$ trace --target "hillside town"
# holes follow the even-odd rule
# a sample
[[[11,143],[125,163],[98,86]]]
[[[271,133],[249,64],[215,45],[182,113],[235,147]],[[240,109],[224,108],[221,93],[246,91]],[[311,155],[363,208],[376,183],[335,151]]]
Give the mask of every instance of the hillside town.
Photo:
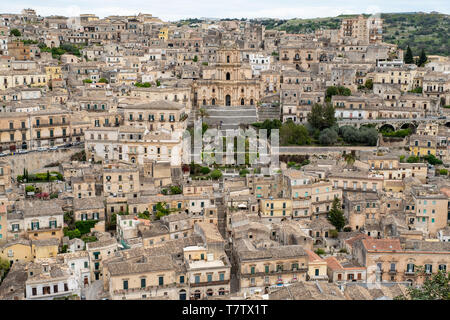
[[[151,14],[100,16],[85,13],[74,17],[42,16],[33,9],[25,9],[19,14],[0,13],[0,300],[234,300],[389,300],[409,297],[409,289],[419,287],[450,266],[450,58],[407,51],[383,41],[383,21],[380,17],[357,15],[343,19],[339,29],[321,29],[307,34],[294,34],[266,28],[256,22],[227,19],[184,20],[168,23]],[[195,141],[211,147],[209,137],[219,143],[212,149],[204,148]]]

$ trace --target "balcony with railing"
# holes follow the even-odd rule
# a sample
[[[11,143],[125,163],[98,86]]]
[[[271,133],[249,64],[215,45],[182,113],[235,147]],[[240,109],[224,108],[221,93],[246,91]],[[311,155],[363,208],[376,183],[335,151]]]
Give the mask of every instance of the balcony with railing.
[[[190,283],[190,287],[199,287],[206,286],[223,285],[228,285],[230,282],[229,278],[228,280],[223,280],[209,281],[197,282]]]

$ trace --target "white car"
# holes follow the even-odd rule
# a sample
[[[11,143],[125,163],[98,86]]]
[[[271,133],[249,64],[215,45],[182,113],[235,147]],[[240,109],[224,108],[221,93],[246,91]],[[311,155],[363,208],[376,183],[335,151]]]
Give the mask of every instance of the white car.
[[[20,154],[28,153],[29,151],[25,149],[21,149],[17,152]]]
[[[53,146],[48,149],[50,150],[56,150],[59,148],[57,146]]]
[[[38,146],[37,151],[45,151],[48,149],[44,147],[39,147]]]
[[[6,156],[8,155],[4,153],[0,153],[0,157]]]

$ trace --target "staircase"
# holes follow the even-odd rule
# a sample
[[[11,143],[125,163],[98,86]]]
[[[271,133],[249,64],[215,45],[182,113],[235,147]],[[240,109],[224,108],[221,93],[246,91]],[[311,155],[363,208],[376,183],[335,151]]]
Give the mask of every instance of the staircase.
[[[257,114],[258,122],[263,122],[266,120],[280,119],[281,115],[281,108],[279,107],[274,107],[268,106],[270,107],[259,107],[257,111]]]

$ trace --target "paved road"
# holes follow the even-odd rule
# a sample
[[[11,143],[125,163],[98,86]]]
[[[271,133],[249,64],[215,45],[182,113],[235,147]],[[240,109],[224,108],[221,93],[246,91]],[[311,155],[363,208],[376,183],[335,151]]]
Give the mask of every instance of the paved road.
[[[103,294],[103,281],[101,280],[96,280],[98,281],[93,281],[90,286],[84,289],[86,300],[97,300],[101,299],[101,295]]]

